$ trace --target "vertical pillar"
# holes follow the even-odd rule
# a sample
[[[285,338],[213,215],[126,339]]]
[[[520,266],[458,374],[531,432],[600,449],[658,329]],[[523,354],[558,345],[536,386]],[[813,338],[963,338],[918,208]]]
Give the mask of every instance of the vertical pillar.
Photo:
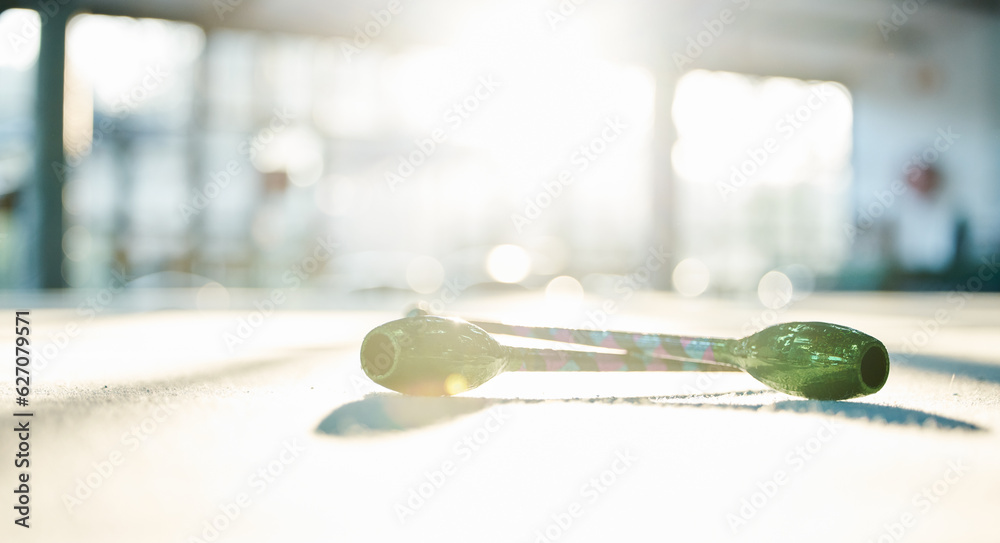
[[[65,45],[66,28],[72,5],[55,4],[59,7],[52,13],[39,13],[42,22],[37,70],[35,121],[34,177],[26,188],[23,219],[22,223],[26,228],[25,272],[24,285],[30,288],[61,288],[67,286],[62,274],[63,255],[62,242],[64,228],[63,219],[62,190],[66,165],[63,149],[63,117],[64,95]]]
[[[210,139],[207,135],[211,129],[209,115],[211,106],[209,102],[212,64],[216,59],[217,37],[213,28],[206,28],[204,46],[197,64],[194,84],[195,92],[191,102],[192,113],[186,152],[186,161],[188,176],[188,187],[184,194],[193,194],[203,189],[207,180],[205,173],[205,149]],[[206,209],[199,213],[191,216],[186,228],[186,259],[184,272],[192,273],[204,273],[204,257],[202,250],[206,240]]]
[[[1000,65],[996,60],[1000,54],[1000,16],[993,16],[990,22],[992,26],[989,36],[991,41],[990,54],[986,56],[987,62],[985,69],[990,81],[989,95],[991,99],[991,131],[994,136],[991,141],[992,149],[988,150],[992,158],[992,169],[994,182],[987,184],[991,187],[992,195],[984,194],[983,197],[986,202],[992,202],[992,205],[983,206],[991,209],[985,216],[992,216],[992,220],[986,220],[970,226],[972,240],[977,246],[970,247],[971,251],[967,256],[976,258],[980,255],[987,256],[1000,250],[1000,220],[995,211],[995,204],[1000,201],[1000,184],[995,181],[1000,178]],[[976,231],[977,226],[981,227]]]
[[[677,79],[672,67],[662,58],[657,58],[655,65],[655,84],[653,142],[653,199],[651,245],[655,247],[663,246],[670,254],[670,261],[656,272],[651,284],[654,288],[668,290],[672,288],[671,273],[679,259],[677,253],[678,205],[676,194],[671,155],[672,148],[676,139],[672,116],[672,107]]]

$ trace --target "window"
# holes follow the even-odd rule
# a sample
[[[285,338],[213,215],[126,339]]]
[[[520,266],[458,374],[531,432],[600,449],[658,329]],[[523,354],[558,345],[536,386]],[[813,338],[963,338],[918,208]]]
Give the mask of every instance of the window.
[[[678,256],[685,259],[685,266],[708,275],[708,288],[721,292],[753,291],[767,271],[792,266],[798,275],[821,276],[835,273],[845,261],[849,245],[841,225],[850,220],[848,194],[851,175],[852,107],[849,91],[838,83],[698,70],[686,74],[678,81],[672,111],[677,137],[672,153],[676,182]]]

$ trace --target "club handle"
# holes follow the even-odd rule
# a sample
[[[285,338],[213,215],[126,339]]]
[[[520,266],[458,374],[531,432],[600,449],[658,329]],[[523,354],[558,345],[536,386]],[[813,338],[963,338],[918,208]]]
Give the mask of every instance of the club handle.
[[[507,347],[507,362],[506,371],[659,371],[739,372],[739,368],[716,364],[710,364],[694,361],[662,358],[634,352],[620,353],[604,353],[557,349],[544,349],[513,347]]]
[[[695,364],[692,368],[714,365],[720,365],[739,369],[737,365],[730,355],[733,340],[717,338],[697,338],[672,335],[609,331],[600,331],[564,328],[518,326],[486,321],[469,321],[473,324],[492,334],[502,334],[590,346],[624,350],[628,352],[658,359]],[[712,371],[699,369],[689,371]]]

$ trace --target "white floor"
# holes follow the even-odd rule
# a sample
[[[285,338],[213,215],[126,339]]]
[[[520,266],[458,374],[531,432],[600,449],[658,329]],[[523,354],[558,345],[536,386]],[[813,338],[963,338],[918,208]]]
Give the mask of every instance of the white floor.
[[[45,364],[37,360],[31,399],[31,529],[17,527],[9,504],[0,526],[0,541],[132,541],[155,542],[222,541],[776,541],[781,540],[882,542],[997,541],[996,513],[1000,508],[1000,297],[982,294],[958,309],[942,295],[815,295],[778,314],[780,320],[825,320],[853,326],[884,340],[894,357],[888,385],[876,395],[847,402],[810,402],[775,393],[743,374],[506,374],[455,399],[409,398],[382,390],[366,379],[357,362],[360,340],[371,327],[399,316],[390,312],[281,311],[268,316],[231,352],[225,339],[250,312],[166,311],[104,314],[90,321],[74,309],[32,311],[32,333],[40,350],[77,331]],[[746,323],[765,314],[751,303],[688,301],[652,294],[637,297],[611,318],[611,327],[722,336],[741,335]],[[514,297],[460,300],[453,309],[535,323],[555,316],[540,312],[536,292]],[[13,504],[15,435],[0,433],[0,503]],[[0,385],[4,419],[14,420],[10,357]],[[921,323],[943,310],[949,318],[922,343]],[[0,329],[0,352],[13,352],[13,329]],[[900,355],[915,338],[924,346],[904,360]]]

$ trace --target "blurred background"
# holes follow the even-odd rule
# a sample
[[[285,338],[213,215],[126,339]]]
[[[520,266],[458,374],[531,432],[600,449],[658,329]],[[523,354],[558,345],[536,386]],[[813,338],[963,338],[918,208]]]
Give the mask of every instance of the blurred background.
[[[1000,414],[1000,293],[1000,276],[1000,0],[0,0],[0,307],[31,310],[32,495],[36,529],[1,541],[402,541],[519,541],[619,540],[789,540],[809,533],[811,541],[995,542]],[[525,324],[739,338],[780,321],[827,321],[862,330],[886,342],[893,375],[879,395],[850,402],[801,401],[772,391],[742,373],[512,372],[456,399],[387,394],[360,367],[361,340],[372,327],[403,315],[415,303],[433,312]],[[581,488],[605,473],[630,450],[638,463],[597,506]],[[0,379],[0,405],[30,407],[12,370]],[[0,352],[24,341],[10,326],[0,328]],[[495,433],[486,417],[502,408],[512,421]],[[539,347],[553,344],[505,335],[504,345]],[[16,465],[4,462],[0,477],[14,487]],[[400,505],[421,511],[405,520]]]
[[[1000,277],[988,272],[976,285],[965,280],[996,262],[1000,229],[1000,1],[746,0],[653,2],[572,0],[439,1],[95,0],[84,2],[43,1],[6,2],[0,16],[0,289],[95,289],[115,285],[190,288],[204,308],[229,307],[231,291],[253,287],[314,287],[325,294],[389,293],[447,301],[465,290],[545,289],[550,297],[575,299],[587,293],[625,298],[642,289],[674,290],[683,296],[755,298],[774,309],[817,290],[999,290]]]

